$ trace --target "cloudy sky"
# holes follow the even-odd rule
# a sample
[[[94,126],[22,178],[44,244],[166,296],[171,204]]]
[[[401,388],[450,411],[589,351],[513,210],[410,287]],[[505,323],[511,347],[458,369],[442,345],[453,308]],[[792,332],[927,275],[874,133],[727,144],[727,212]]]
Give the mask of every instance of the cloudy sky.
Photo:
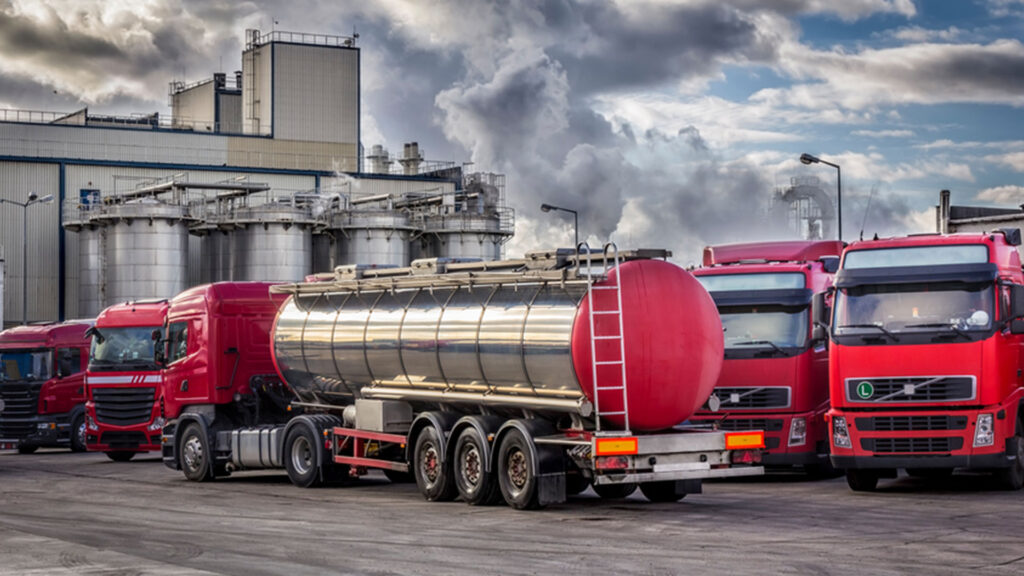
[[[538,210],[541,201],[579,209],[581,236],[596,242],[612,238],[622,245],[669,247],[683,264],[695,259],[704,244],[782,237],[788,233],[767,216],[773,193],[796,177],[818,177],[830,195],[835,189],[835,169],[798,163],[800,152],[812,153],[842,166],[844,235],[891,234],[932,230],[939,189],[951,189],[955,204],[1018,205],[1024,198],[1024,0],[438,0],[282,1],[178,0],[0,0],[0,108],[70,111],[86,105],[95,113],[167,112],[167,81],[202,79],[219,70],[238,70],[245,28],[361,35],[364,146],[381,143],[397,152],[405,141],[418,140],[430,159],[474,162],[474,169],[507,173],[509,202],[517,209],[517,235],[508,252],[571,242],[570,221]]]

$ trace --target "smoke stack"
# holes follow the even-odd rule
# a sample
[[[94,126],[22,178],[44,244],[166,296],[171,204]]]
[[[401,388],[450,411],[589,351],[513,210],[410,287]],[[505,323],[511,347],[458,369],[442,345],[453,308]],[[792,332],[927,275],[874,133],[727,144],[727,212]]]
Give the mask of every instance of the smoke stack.
[[[381,144],[376,144],[371,147],[371,152],[367,157],[370,163],[370,173],[379,174],[389,174],[391,162],[387,151]]]
[[[940,190],[940,202],[937,211],[937,231],[941,234],[949,234],[950,203],[950,190]]]
[[[403,157],[399,161],[403,167],[403,173],[406,175],[415,175],[419,174],[419,167],[422,161],[422,157],[419,150],[417,142],[405,143],[403,150]]]

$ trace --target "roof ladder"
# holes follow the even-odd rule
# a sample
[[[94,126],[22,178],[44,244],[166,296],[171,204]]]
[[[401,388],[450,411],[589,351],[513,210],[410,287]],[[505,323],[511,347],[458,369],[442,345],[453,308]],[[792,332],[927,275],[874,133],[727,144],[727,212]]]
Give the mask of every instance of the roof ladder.
[[[596,432],[602,432],[601,417],[622,416],[624,421],[624,430],[625,434],[630,434],[623,320],[623,313],[620,278],[617,270],[613,281],[600,282],[609,279],[608,271],[619,266],[620,262],[617,246],[613,243],[606,244],[601,253],[601,272],[595,274],[591,248],[584,242],[577,245],[577,264],[581,261],[580,252],[585,251],[586,260],[587,296],[589,307],[590,342],[594,393],[593,398]],[[620,409],[612,411],[601,411],[601,395],[620,394]],[[595,319],[606,318],[612,321],[617,330],[614,334],[603,331],[600,335],[595,330],[596,325],[607,326],[609,322]],[[599,341],[611,344],[617,342],[619,346],[598,345]],[[595,293],[605,293],[603,297],[595,298]],[[620,378],[614,378],[617,372]]]

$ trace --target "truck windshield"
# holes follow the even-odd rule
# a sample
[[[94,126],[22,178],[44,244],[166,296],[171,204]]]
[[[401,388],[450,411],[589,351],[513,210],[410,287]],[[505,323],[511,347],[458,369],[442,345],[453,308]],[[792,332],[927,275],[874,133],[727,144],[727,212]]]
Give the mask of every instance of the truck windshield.
[[[0,380],[7,381],[30,380],[48,380],[52,377],[53,367],[53,351],[49,349],[14,350],[10,349],[0,351]]]
[[[151,336],[155,330],[161,330],[158,326],[141,327],[97,328],[100,337],[93,337],[89,363],[89,371],[112,371],[128,369],[144,369],[155,370],[159,368],[154,359],[154,342]]]
[[[739,306],[721,307],[720,314],[724,330],[724,342],[727,356],[736,357],[746,351],[750,352],[749,357],[767,355],[788,355],[805,346],[808,337],[809,321],[807,306]]]
[[[842,289],[837,293],[833,331],[836,336],[856,334],[891,339],[898,334],[942,331],[956,335],[991,331],[993,319],[994,286],[986,283],[968,284],[951,282],[947,283],[924,283],[858,286]]]

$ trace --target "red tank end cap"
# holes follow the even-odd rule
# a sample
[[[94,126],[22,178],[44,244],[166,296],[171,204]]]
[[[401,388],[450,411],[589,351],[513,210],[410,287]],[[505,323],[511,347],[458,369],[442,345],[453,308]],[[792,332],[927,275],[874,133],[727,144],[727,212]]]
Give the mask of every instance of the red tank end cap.
[[[722,368],[724,347],[721,322],[714,302],[698,281],[689,273],[676,265],[661,260],[638,260],[624,263],[611,272],[607,280],[594,286],[614,285],[616,273],[621,281],[628,411],[631,431],[651,431],[669,428],[687,420],[710,396]],[[572,358],[575,371],[583,391],[590,400],[594,401],[594,382],[589,321],[590,297],[585,297],[575,320],[572,337]],[[600,412],[622,412],[622,391],[613,388],[621,386],[622,365],[612,363],[597,366],[600,391]],[[620,359],[618,338],[594,340],[598,362],[613,362]],[[614,314],[594,315],[594,331],[597,336],[615,336],[618,332],[618,317]],[[595,311],[616,309],[615,290],[594,290]],[[604,417],[605,422],[622,428],[625,419],[620,414]]]

